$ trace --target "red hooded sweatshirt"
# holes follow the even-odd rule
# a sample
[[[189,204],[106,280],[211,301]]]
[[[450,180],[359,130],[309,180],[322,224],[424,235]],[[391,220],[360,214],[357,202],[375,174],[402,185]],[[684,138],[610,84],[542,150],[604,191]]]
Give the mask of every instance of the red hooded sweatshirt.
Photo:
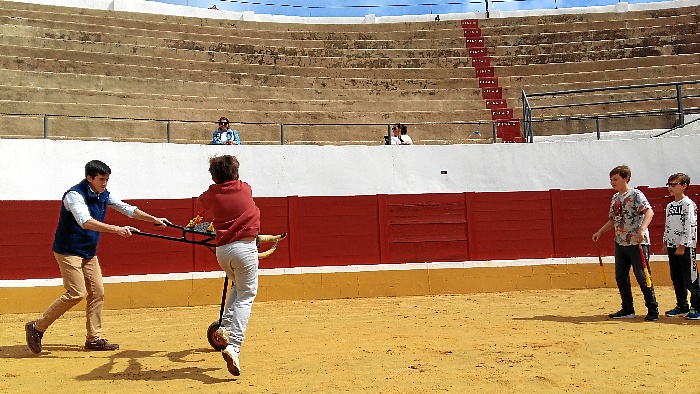
[[[247,237],[256,237],[260,230],[260,211],[253,201],[251,186],[244,182],[237,180],[211,185],[208,190],[201,194],[198,199],[198,204],[213,216],[213,225],[216,232],[216,243],[218,247]]]

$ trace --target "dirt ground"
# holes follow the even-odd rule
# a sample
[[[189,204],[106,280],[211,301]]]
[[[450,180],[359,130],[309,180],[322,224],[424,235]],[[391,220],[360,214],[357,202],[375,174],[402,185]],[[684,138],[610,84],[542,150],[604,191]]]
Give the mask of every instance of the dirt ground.
[[[235,378],[228,373],[221,355],[210,347],[206,339],[206,328],[218,318],[218,306],[181,308],[105,311],[105,336],[122,347],[116,352],[86,352],[80,347],[84,341],[84,314],[80,311],[68,313],[51,327],[44,337],[44,352],[37,356],[26,349],[23,324],[36,315],[0,315],[0,393],[81,393],[199,392],[218,393],[495,393],[570,392],[643,393],[700,392],[695,377],[700,368],[696,350],[700,323],[662,316],[658,322],[645,322],[641,293],[636,288],[635,299],[638,315],[635,320],[611,321],[605,315],[618,309],[619,299],[616,289],[541,291],[391,298],[269,302],[256,302],[241,357],[242,376]],[[671,288],[663,287],[656,289],[662,312],[675,304]]]

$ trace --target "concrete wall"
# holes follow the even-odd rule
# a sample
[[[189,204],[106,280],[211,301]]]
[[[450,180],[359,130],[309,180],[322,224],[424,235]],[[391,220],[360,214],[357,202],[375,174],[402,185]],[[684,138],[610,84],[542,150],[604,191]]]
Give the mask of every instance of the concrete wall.
[[[353,249],[355,240],[327,233],[312,235],[314,223],[296,229],[273,258],[297,255],[297,267],[262,269],[260,300],[359,297],[535,289],[604,287],[589,233],[605,221],[606,204],[609,199],[608,171],[623,162],[633,168],[633,184],[654,187],[658,216],[653,223],[659,228],[663,222],[663,185],[670,173],[687,172],[696,181],[700,175],[692,160],[700,147],[700,136],[620,141],[594,141],[575,143],[378,147],[236,146],[220,147],[192,145],[36,140],[0,140],[0,220],[3,230],[0,239],[0,255],[4,258],[3,269],[14,267],[19,279],[0,280],[0,313],[39,311],[62,291],[55,263],[51,261],[50,242],[57,202],[65,189],[82,178],[84,163],[97,157],[113,168],[109,189],[125,199],[138,199],[148,211],[151,204],[175,219],[171,199],[190,199],[208,187],[207,159],[215,154],[232,153],[240,158],[242,178],[251,183],[255,194],[266,206],[263,212],[270,212],[269,198],[297,196],[339,196],[352,202],[367,199],[350,196],[369,195],[410,214],[412,203],[401,205],[406,193],[427,193],[438,201],[455,199],[451,193],[475,192],[481,208],[488,209],[488,192],[508,190],[509,207],[494,201],[492,219],[471,211],[461,215],[460,233],[468,226],[469,255],[507,251],[509,260],[452,261],[380,264],[374,263],[323,265],[325,249],[331,254]],[[99,251],[111,295],[108,308],[214,304],[219,303],[221,275],[211,254],[203,248],[170,248],[136,239],[123,240],[107,234]],[[576,217],[559,217],[576,231],[582,252],[571,257],[533,258],[523,247],[532,247],[532,233],[551,239],[551,232],[564,232],[564,239],[546,240],[545,256],[557,256],[556,242],[568,243],[570,229],[533,228],[534,222],[518,220],[516,242],[504,242],[487,228],[510,224],[497,213],[506,208],[513,212],[533,210],[527,206],[517,207],[521,200],[546,208],[557,193],[540,190],[568,189],[567,197],[579,195]],[[420,238],[433,233],[432,223],[413,223],[414,218],[400,214],[398,225],[411,224],[411,233]],[[670,284],[663,256],[656,256],[652,265],[655,284]],[[405,242],[391,233],[396,224],[380,230],[380,245]],[[450,204],[415,206],[441,216],[454,208]],[[350,217],[336,225],[362,231],[364,225]],[[168,271],[168,267],[183,267],[181,259],[194,258],[194,270]],[[424,253],[437,246],[431,240],[411,246]],[[614,286],[610,256],[605,258],[608,286]],[[314,206],[296,209],[307,223]],[[368,227],[360,239],[372,239],[377,229]],[[39,268],[53,272],[48,276],[32,276]],[[191,216],[191,210],[179,213],[179,221]],[[604,242],[604,255],[611,254],[610,242]],[[595,216],[586,211],[588,204],[596,205]],[[344,216],[336,214],[325,221],[340,221]],[[357,248],[374,248],[362,241]],[[461,245],[468,234],[457,235]],[[314,257],[310,260],[303,250],[311,251]],[[298,219],[290,209],[290,222]],[[304,197],[316,201],[325,197]],[[320,242],[317,248],[307,242]],[[122,216],[112,214],[110,221]]]
[[[252,185],[256,197],[375,195],[379,194],[480,192],[597,189],[608,189],[608,171],[616,165],[627,164],[633,169],[632,184],[654,187],[663,186],[669,174],[686,171],[694,180],[700,180],[700,169],[693,164],[700,147],[700,136],[685,136],[611,141],[584,141],[576,143],[512,144],[433,146],[257,146],[249,145],[221,147],[202,145],[36,140],[0,140],[0,200],[57,200],[72,182],[82,177],[84,164],[95,157],[109,164],[113,171],[109,189],[126,199],[190,198],[199,195],[211,182],[207,170],[209,157],[225,153],[235,154],[241,162],[241,177]]]

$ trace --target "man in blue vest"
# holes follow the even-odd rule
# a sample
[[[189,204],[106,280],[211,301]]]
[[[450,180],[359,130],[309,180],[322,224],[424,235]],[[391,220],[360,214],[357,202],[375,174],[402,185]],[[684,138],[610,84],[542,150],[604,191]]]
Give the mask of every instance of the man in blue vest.
[[[27,344],[31,351],[38,354],[42,349],[42,338],[45,331],[50,325],[84,298],[86,303],[87,332],[85,350],[117,350],[119,346],[102,338],[102,313],[104,302],[104,290],[100,266],[96,254],[100,233],[104,232],[115,233],[125,238],[140,230],[130,226],[116,226],[104,222],[107,207],[112,208],[132,218],[154,223],[162,226],[170,222],[166,219],[154,217],[112,196],[106,189],[111,170],[106,164],[98,160],[92,160],[85,165],[85,179],[64,193],[52,249],[59,266],[66,292],[54,301],[38,320],[26,323],[25,327]]]

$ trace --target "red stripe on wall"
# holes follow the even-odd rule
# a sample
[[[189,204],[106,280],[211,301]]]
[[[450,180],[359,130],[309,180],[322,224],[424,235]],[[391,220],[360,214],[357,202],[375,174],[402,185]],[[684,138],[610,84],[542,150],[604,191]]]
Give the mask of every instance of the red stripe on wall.
[[[290,233],[272,256],[261,261],[261,268],[305,267],[436,261],[496,260],[535,258],[596,256],[596,250],[590,236],[607,221],[609,203],[614,190],[597,190],[423,194],[363,196],[255,198],[261,212],[263,234]],[[0,201],[0,279],[33,279],[61,277],[50,249],[60,206],[58,201]],[[214,255],[207,247],[137,236],[125,239],[112,234],[103,234],[98,253],[105,276],[212,271],[220,270]],[[156,216],[166,217],[175,223],[186,225],[198,210],[194,198],[170,200],[133,200],[129,202]],[[670,200],[666,188],[641,188],[653,205],[655,216],[650,227],[653,254],[660,254],[665,206]],[[106,221],[113,224],[134,226],[145,231],[180,236],[182,232],[172,229],[160,229],[109,210]],[[600,243],[604,255],[612,255],[612,232],[608,232]]]

